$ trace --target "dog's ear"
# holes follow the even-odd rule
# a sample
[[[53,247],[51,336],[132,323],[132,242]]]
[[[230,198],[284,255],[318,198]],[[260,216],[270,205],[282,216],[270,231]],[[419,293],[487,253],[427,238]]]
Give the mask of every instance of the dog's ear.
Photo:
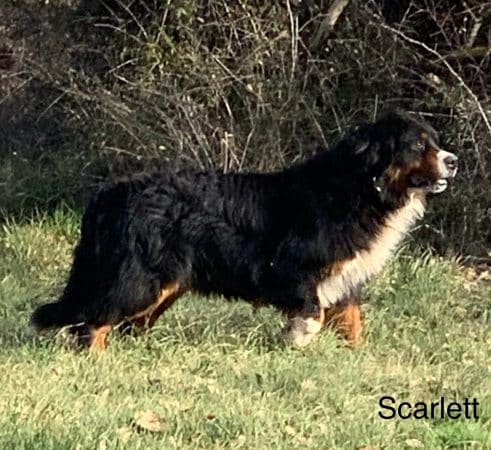
[[[400,128],[390,117],[386,120],[378,121],[363,130],[361,134],[357,134],[356,145],[352,148],[356,149],[354,155],[361,172],[372,178],[374,177],[378,178],[391,164],[394,160],[400,140]]]
[[[354,153],[355,155],[359,155],[365,152],[369,147],[370,143],[369,139],[367,139],[363,140],[357,141],[355,146],[354,147]]]
[[[376,133],[374,133],[374,124],[365,123],[357,126],[353,129],[351,131],[348,138],[348,142],[353,156],[356,158],[357,164],[363,172],[372,172],[372,168],[376,166],[380,161],[380,143]]]
[[[401,138],[408,126],[408,117],[406,113],[395,111],[390,111],[381,116],[375,123],[364,123],[354,127],[348,134],[345,141],[349,147],[349,151],[356,161],[355,163],[359,168],[360,172],[364,173],[372,177],[379,177],[394,159],[397,149],[400,146]]]
[[[394,141],[393,146],[396,142],[407,129],[409,123],[414,120],[409,114],[400,110],[388,110],[382,114],[378,120],[374,124],[374,128],[381,137],[385,136],[387,143],[391,137]]]
[[[397,110],[387,112],[378,119],[373,125],[372,129],[373,139],[379,143],[381,151],[380,153],[385,157],[387,163],[387,158],[393,159],[397,149],[401,144],[401,140],[408,129],[409,124],[412,119],[407,113]]]
[[[370,143],[370,124],[364,123],[357,125],[350,130],[347,135],[347,140],[350,148],[353,154],[357,156],[361,155],[369,149]]]

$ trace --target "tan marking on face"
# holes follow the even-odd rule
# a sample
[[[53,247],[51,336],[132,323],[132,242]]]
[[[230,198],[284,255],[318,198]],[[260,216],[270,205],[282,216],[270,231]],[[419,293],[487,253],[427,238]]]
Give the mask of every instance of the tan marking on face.
[[[401,168],[393,166],[389,168],[386,172],[387,176],[387,186],[389,190],[394,193],[398,196],[402,195],[407,189],[409,185],[409,177],[410,167],[405,167],[405,171]]]
[[[437,181],[441,176],[439,171],[438,150],[430,146],[424,153],[422,158],[415,163],[409,166],[404,175],[404,179],[403,183],[407,186],[411,186],[411,180],[415,177],[428,182],[433,183]]]
[[[379,273],[395,252],[399,245],[418,218],[423,215],[425,208],[425,195],[417,189],[409,193],[409,198],[403,206],[389,215],[379,229],[368,249],[357,252],[352,259],[342,262],[342,270],[335,274],[326,276],[317,286],[317,294],[321,306],[325,308],[331,307],[362,285],[369,281],[372,277]]]
[[[430,143],[434,141],[422,132],[422,138],[426,143],[426,149],[420,157],[403,166],[399,165],[394,165],[388,168],[386,172],[387,180],[387,186],[390,191],[399,196],[405,194],[413,185],[411,180],[416,177],[429,182],[435,182],[442,177],[441,170],[441,164],[439,155],[442,151]]]
[[[439,178],[438,169],[438,150],[432,147],[431,147],[425,151],[422,159],[420,164],[412,171],[419,171],[423,173],[427,176],[431,176],[434,180]]]

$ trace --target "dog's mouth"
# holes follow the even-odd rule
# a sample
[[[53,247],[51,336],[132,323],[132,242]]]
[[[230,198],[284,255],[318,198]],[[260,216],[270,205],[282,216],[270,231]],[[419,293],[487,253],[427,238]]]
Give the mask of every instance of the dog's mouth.
[[[435,181],[428,180],[416,175],[411,178],[411,182],[414,187],[422,189],[426,192],[433,194],[438,194],[443,192],[447,189],[449,182],[454,177],[442,178]]]

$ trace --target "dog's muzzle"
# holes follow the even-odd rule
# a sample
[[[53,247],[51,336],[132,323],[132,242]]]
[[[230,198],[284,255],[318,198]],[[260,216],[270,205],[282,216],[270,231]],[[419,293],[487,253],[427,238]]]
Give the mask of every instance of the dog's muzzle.
[[[449,181],[451,181],[455,176],[457,172],[458,162],[458,157],[454,154],[443,150],[439,150],[437,154],[438,170],[440,177],[437,181],[431,184],[428,189],[428,192],[435,194],[441,193],[447,189]]]
[[[416,174],[411,180],[414,186],[423,189],[427,192],[433,194],[438,194],[446,190],[450,181],[454,178],[457,172],[457,164],[458,160],[457,156],[450,152],[439,150],[437,154],[437,172],[439,178],[435,181],[431,181]]]

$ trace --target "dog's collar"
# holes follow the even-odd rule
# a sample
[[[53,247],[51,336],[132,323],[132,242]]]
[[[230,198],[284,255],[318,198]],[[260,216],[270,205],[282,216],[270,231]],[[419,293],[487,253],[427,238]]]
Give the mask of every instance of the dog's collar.
[[[376,191],[380,193],[382,192],[382,188],[378,183],[379,179],[378,181],[377,177],[373,177],[373,184]]]

